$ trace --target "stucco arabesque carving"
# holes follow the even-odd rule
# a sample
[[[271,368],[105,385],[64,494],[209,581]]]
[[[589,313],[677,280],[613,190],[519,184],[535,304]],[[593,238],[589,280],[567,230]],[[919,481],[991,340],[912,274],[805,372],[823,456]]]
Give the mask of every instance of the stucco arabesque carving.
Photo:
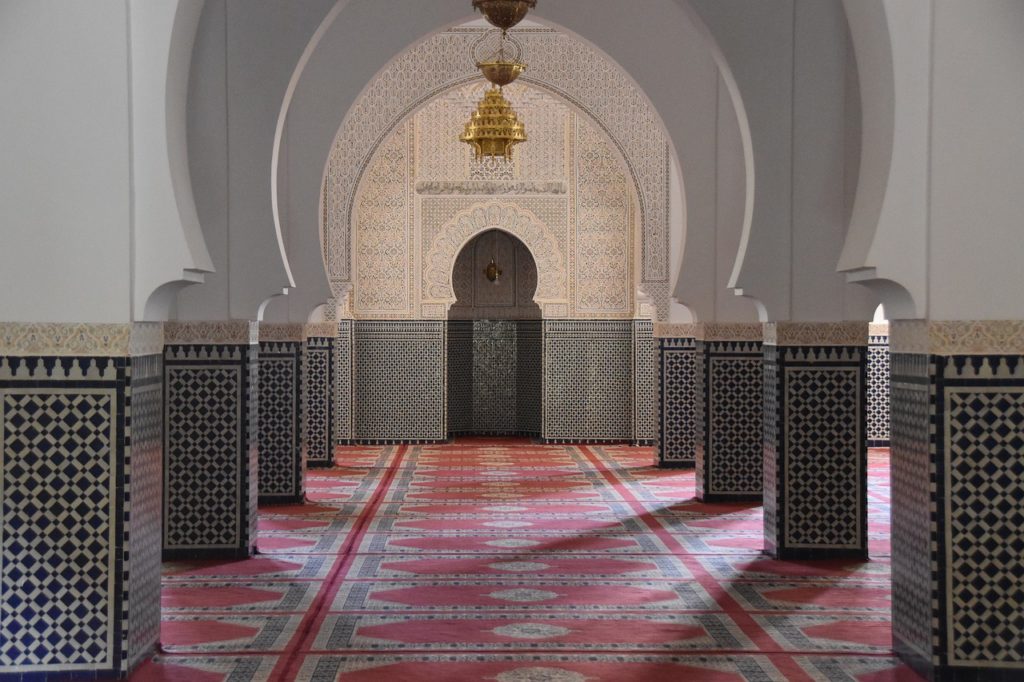
[[[637,191],[642,229],[641,283],[667,283],[663,286],[645,286],[648,292],[667,290],[669,275],[668,181],[669,153],[655,110],[623,71],[592,48],[567,35],[548,29],[527,29],[518,33],[533,66],[524,80],[554,92],[583,111],[601,127],[624,158]],[[351,230],[357,184],[379,145],[387,138],[391,131],[420,106],[442,92],[478,78],[467,56],[480,31],[476,29],[455,29],[434,36],[404,53],[376,78],[346,118],[332,148],[325,184],[324,224],[322,228],[323,254],[332,288],[338,295],[350,281]],[[601,73],[600,87],[579,77],[581,73]],[[655,294],[660,316],[667,311],[667,301]]]
[[[447,307],[456,302],[452,276],[456,259],[467,243],[479,234],[492,229],[502,230],[522,241],[530,251],[537,266],[538,280],[535,301],[543,306],[550,304],[565,304],[567,300],[567,278],[563,257],[556,238],[536,216],[514,204],[490,201],[477,204],[457,214],[433,242],[424,260],[425,304],[443,305]]]

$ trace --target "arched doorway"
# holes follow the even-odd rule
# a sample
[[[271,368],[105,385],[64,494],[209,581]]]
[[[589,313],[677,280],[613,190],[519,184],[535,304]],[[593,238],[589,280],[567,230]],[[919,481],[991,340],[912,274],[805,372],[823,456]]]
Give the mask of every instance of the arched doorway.
[[[448,435],[541,435],[542,387],[541,308],[534,301],[538,278],[537,266],[531,253],[521,240],[501,230],[491,229],[478,235],[467,243],[456,258],[452,273],[456,302],[450,307],[447,332]]]

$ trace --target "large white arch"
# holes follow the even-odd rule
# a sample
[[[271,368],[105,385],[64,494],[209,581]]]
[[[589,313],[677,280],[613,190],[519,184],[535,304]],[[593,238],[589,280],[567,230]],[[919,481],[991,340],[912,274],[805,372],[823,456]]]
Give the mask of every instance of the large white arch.
[[[421,26],[454,26],[469,18],[466,3],[456,0],[441,0],[425,8],[422,3],[403,3],[399,12],[390,1],[351,0],[334,17],[306,62],[288,106],[288,122],[283,139],[287,146],[279,178],[281,216],[298,289],[280,304],[288,307],[287,315],[302,317],[312,307],[330,296],[327,278],[323,276],[321,245],[317,238],[322,176],[312,170],[326,168],[327,154],[344,116],[363,91],[363,86],[397,54],[424,38]],[[554,23],[604,51],[629,74],[652,102],[679,157],[687,179],[713,187],[716,171],[700,141],[708,135],[695,134],[693,122],[707,119],[698,112],[706,103],[694,95],[716,86],[720,68],[709,48],[707,30],[694,25],[695,15],[671,0],[651,0],[640,14],[618,2],[565,0],[538,8],[536,19]],[[712,225],[713,207],[707,201],[686,201],[686,224]],[[665,78],[664,64],[676,65],[671,78]],[[471,70],[469,54],[459,61]],[[665,276],[665,289],[672,277]]]

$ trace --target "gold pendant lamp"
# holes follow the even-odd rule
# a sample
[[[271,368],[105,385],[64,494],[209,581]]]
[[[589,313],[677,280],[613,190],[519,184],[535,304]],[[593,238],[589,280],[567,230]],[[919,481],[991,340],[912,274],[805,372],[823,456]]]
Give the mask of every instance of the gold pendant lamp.
[[[519,23],[536,4],[536,0],[473,0],[473,6],[484,14],[488,21],[501,30],[497,51],[482,59],[478,59],[476,64],[484,76],[494,86],[486,91],[459,139],[472,147],[477,161],[483,161],[486,157],[503,158],[506,162],[511,161],[513,146],[528,140],[524,125],[504,95],[502,88],[515,81],[526,68],[526,64],[521,62],[521,47],[515,41],[509,41],[507,30]],[[506,48],[509,43],[516,49],[511,55],[506,53]]]

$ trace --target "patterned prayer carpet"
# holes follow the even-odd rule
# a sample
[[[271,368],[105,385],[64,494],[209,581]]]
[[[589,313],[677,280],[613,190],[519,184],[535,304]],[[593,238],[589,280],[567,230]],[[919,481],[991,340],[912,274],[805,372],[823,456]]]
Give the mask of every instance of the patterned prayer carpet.
[[[161,653],[130,679],[192,682],[281,680],[567,682],[693,680],[806,680],[909,681],[919,679],[891,655],[890,624],[888,452],[872,449],[870,467],[871,562],[777,562],[762,556],[762,510],[754,505],[699,504],[694,498],[694,472],[653,468],[651,448],[535,445],[526,440],[466,439],[446,445],[338,448],[336,469],[309,472],[307,505],[261,508],[259,556],[246,561],[165,564]]]

